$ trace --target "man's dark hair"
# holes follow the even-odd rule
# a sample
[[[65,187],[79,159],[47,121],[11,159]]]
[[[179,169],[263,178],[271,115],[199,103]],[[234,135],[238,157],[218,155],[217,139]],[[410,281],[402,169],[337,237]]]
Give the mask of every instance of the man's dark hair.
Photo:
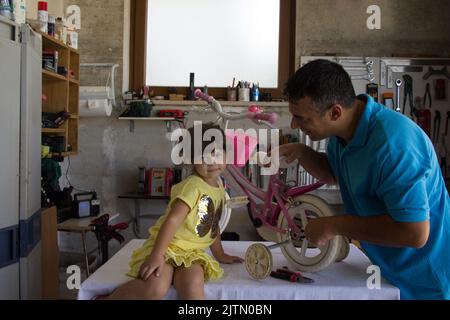
[[[203,123],[200,125],[201,129],[201,137],[202,141],[201,148],[202,156],[204,152],[205,148],[215,141],[214,136],[212,140],[213,141],[203,141],[203,137],[205,133],[206,132],[210,129],[214,129],[218,131],[222,138],[222,140],[223,146],[222,144],[223,151],[226,151],[226,140],[224,131],[217,125],[211,122],[207,123]],[[187,130],[189,133],[191,137],[191,162],[194,163],[195,154],[194,153],[194,139],[200,137],[195,137],[194,132],[195,126],[193,126]]]
[[[356,99],[355,91],[349,75],[340,64],[323,59],[314,60],[306,64],[297,71],[288,81],[284,90],[284,94],[286,95],[290,102],[296,102],[301,99],[306,97],[310,97],[318,112],[322,114],[327,111],[330,106],[334,104],[339,104],[345,107],[351,107]]]

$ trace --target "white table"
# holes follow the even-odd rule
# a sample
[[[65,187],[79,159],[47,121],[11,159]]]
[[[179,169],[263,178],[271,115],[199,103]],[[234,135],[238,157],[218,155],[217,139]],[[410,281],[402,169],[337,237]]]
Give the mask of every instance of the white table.
[[[356,247],[352,245],[349,255],[343,262],[333,264],[323,271],[316,273],[304,273],[304,275],[315,280],[313,284],[292,283],[270,277],[261,281],[255,281],[247,273],[244,264],[222,265],[225,272],[224,277],[218,281],[209,282],[205,284],[205,290],[206,298],[212,300],[346,300],[358,300],[362,299],[379,300],[400,300],[400,290],[382,279],[380,290],[368,290],[367,285],[367,280],[370,275],[366,273],[367,269],[371,264],[367,257]],[[107,262],[85,281],[83,282],[78,294],[78,299],[83,300],[93,299],[96,295],[103,295],[112,292],[115,288],[132,279],[125,275],[128,270],[128,265],[132,251],[141,246],[145,240],[132,240]],[[247,248],[255,242],[245,242],[223,241],[223,246],[226,253],[243,257]],[[273,256],[274,269],[289,265],[278,247],[271,251]],[[177,299],[175,289],[171,288],[165,299]],[[263,243],[269,245],[273,243]]]

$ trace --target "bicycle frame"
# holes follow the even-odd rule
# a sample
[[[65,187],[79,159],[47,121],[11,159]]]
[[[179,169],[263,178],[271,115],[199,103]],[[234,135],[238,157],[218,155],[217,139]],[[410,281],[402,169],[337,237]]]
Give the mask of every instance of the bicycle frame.
[[[237,192],[243,193],[248,197],[250,205],[250,213],[254,219],[259,219],[263,225],[276,232],[285,233],[288,231],[277,227],[279,215],[282,213],[287,220],[292,239],[296,240],[301,238],[304,232],[295,223],[288,210],[292,203],[292,198],[306,193],[312,191],[321,187],[325,183],[319,182],[311,185],[296,187],[289,187],[284,182],[279,179],[279,172],[271,176],[269,182],[268,190],[264,191],[256,186],[246,177],[241,173],[236,165],[229,165],[223,175],[227,183]],[[195,96],[207,102],[218,114],[220,119],[233,120],[246,118],[274,129],[273,123],[278,119],[278,115],[274,114],[267,114],[259,110],[257,106],[249,107],[249,112],[241,115],[232,115],[225,112],[220,103],[212,97],[203,93],[198,88],[195,92]],[[258,208],[257,200],[263,203],[262,207]],[[276,202],[272,202],[275,198]]]
[[[305,231],[300,229],[295,223],[292,217],[289,215],[288,210],[291,204],[291,199],[300,195],[308,193],[321,187],[325,183],[318,182],[311,185],[292,187],[287,186],[284,182],[279,179],[279,173],[271,176],[269,181],[268,190],[264,191],[253,184],[247,177],[242,174],[237,166],[233,165],[229,165],[223,175],[226,181],[235,192],[243,193],[249,198],[250,209],[252,217],[261,221],[262,225],[275,232],[286,233],[286,230],[276,227],[280,213],[284,215],[288,222],[289,227],[291,230],[292,239],[298,240]],[[258,202],[262,202],[262,206],[258,205]],[[272,202],[274,198],[277,202]]]

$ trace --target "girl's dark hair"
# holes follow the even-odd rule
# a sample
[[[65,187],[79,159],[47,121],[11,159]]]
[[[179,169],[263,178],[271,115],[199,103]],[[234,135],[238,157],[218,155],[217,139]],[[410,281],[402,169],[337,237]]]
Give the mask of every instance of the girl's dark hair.
[[[212,141],[203,141],[203,137],[205,133],[206,132],[211,129],[215,129],[222,137],[222,146],[221,146],[223,151],[226,151],[226,145],[225,134],[223,130],[217,125],[211,122],[203,124],[203,123],[200,124],[201,130],[201,134],[202,146],[201,150],[202,154],[203,155],[205,148],[215,141],[214,136]],[[194,133],[195,125],[187,130],[189,132],[191,139],[191,163],[194,163],[195,154],[194,153],[194,139],[199,139],[199,137],[195,137]]]
[[[334,104],[339,104],[347,108],[352,106],[356,98],[355,91],[349,75],[341,65],[324,59],[320,59],[309,62],[302,67],[287,81],[284,92],[290,102],[296,102],[301,99],[306,97],[310,97],[318,112],[322,114],[330,108]]]

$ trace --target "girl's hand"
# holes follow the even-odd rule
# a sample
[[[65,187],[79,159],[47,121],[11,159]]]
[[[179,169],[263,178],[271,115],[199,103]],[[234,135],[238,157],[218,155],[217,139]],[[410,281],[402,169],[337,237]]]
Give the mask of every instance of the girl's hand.
[[[224,253],[223,254],[217,257],[216,258],[218,262],[225,264],[241,263],[245,260],[241,258],[236,256],[231,256]]]
[[[139,275],[140,278],[145,281],[154,273],[156,277],[159,277],[161,271],[165,264],[165,262],[164,255],[155,254],[151,253],[146,259],[143,263],[140,268]]]

